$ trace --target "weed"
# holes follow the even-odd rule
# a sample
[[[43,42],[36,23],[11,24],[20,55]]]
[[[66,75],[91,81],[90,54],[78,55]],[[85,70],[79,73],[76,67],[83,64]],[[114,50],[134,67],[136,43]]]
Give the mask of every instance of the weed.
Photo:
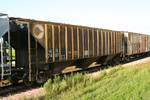
[[[24,95],[23,100],[28,100],[26,96],[27,95]]]
[[[52,89],[52,82],[50,78],[44,85],[44,86],[46,93],[49,93],[47,94],[51,93]]]
[[[61,76],[55,75],[54,78],[53,82],[54,80],[54,84],[59,84],[61,82],[60,77]]]

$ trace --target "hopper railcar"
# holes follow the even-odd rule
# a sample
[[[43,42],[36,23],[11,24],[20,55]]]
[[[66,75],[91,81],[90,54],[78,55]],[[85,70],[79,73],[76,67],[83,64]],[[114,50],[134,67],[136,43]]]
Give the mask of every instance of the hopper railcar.
[[[150,56],[150,37],[149,35],[139,34],[140,33],[126,32],[128,33],[124,33],[125,42],[124,40],[125,46],[125,52],[124,50],[125,54],[123,54],[127,57],[125,58],[129,60],[131,57],[146,56]]]
[[[15,49],[15,66],[11,66],[11,72],[10,77],[13,84],[17,83],[22,78],[25,85],[30,86],[36,81],[38,83],[42,83],[46,81],[50,77],[54,74],[60,73],[64,69],[69,66],[74,66],[78,67],[83,68],[87,67],[94,62],[101,63],[99,64],[118,63],[120,61],[133,56],[136,55],[148,54],[150,51],[150,39],[148,35],[137,34],[129,32],[117,31],[88,27],[73,25],[59,23],[40,21],[27,19],[17,18],[9,18],[10,32],[10,37],[11,38],[5,38],[9,36],[7,35],[2,37],[6,39],[6,44],[10,40],[10,46]],[[2,74],[2,69],[1,72]]]

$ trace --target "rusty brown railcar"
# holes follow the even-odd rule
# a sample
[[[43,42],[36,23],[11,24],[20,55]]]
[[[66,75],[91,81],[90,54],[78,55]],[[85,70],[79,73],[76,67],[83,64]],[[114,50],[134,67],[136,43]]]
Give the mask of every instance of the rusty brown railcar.
[[[28,77],[29,75],[29,82],[25,82],[30,85],[30,81],[34,81],[41,82],[46,79],[50,76],[54,74],[59,73],[64,69],[69,66],[75,65],[74,66],[82,68],[87,67],[95,61],[101,64],[105,64],[109,62],[114,60],[115,62],[117,57],[121,57],[124,51],[124,32],[108,30],[106,29],[101,29],[81,26],[65,24],[49,22],[32,20],[27,19],[15,18],[11,18],[11,23],[10,23],[13,28],[11,31],[11,44],[14,49],[15,47],[16,53],[16,66],[20,68],[26,69],[24,73],[26,73],[24,76],[22,71],[21,76]],[[20,69],[19,72],[21,72]],[[27,80],[27,78],[24,79]]]
[[[125,51],[126,51],[126,54],[124,55],[133,56],[138,56],[142,54],[146,54],[150,52],[150,48],[149,50],[150,44],[149,46],[150,41],[149,43],[150,39],[148,35],[147,35],[136,33],[129,32],[125,33],[128,35],[125,36],[127,45],[126,47],[127,47]]]
[[[76,66],[76,68],[84,68],[90,66],[94,62],[101,64],[116,64],[120,62],[118,61],[125,60],[129,60],[131,57],[146,56],[150,55],[150,36],[142,34],[130,32],[118,31],[89,27],[83,26],[58,23],[42,21],[33,20],[29,19],[15,18],[9,18],[7,14],[0,14],[0,16],[7,16],[0,18],[0,24],[1,56],[1,62],[0,66],[1,66],[0,72],[1,78],[0,82],[1,84],[3,79],[10,79],[11,83],[16,84],[22,78],[25,85],[30,86],[36,81],[38,83],[42,83],[46,81],[50,77],[55,74],[60,73],[68,66]],[[15,49],[15,64],[16,65],[12,66],[12,50],[11,48]],[[9,56],[9,59],[6,58]]]

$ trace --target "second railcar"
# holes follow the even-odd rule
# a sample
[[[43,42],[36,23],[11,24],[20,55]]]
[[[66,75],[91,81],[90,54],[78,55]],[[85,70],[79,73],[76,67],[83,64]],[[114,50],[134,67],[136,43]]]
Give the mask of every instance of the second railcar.
[[[150,49],[149,50],[150,46],[150,37],[149,39],[150,36],[148,35],[141,34],[137,33],[128,32],[126,33],[125,34],[125,40],[127,41],[124,41],[126,45],[126,49],[125,50],[126,54],[125,52],[126,57],[135,56],[145,55],[149,55]]]

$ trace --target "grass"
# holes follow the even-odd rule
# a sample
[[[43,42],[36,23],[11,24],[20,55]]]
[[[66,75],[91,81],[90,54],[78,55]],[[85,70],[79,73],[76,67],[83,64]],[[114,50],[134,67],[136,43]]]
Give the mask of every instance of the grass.
[[[133,66],[123,67],[120,64],[119,66],[99,71],[97,77],[93,77],[90,75],[89,74],[83,75],[79,73],[78,73],[75,75],[71,75],[71,77],[66,77],[62,80],[61,81],[59,76],[55,76],[54,82],[52,83],[50,78],[47,82],[46,82],[44,86],[46,93],[44,97],[38,99],[45,100],[104,100],[102,99],[111,100],[120,100],[125,99],[130,100],[128,99],[135,100],[139,100],[143,99],[146,100],[150,98],[150,63],[146,64],[145,64]]]

